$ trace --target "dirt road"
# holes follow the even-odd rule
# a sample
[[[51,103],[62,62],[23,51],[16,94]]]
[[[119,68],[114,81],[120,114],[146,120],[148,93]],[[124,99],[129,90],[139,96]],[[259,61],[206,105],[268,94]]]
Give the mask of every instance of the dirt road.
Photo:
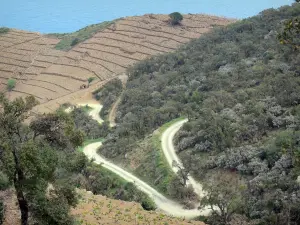
[[[151,197],[156,204],[158,209],[170,215],[178,217],[183,217],[192,219],[200,215],[208,215],[211,211],[208,209],[201,211],[197,209],[188,210],[183,208],[182,206],[175,202],[169,199],[164,196],[147,184],[138,178],[104,158],[97,154],[97,150],[102,144],[101,142],[97,142],[86,146],[83,150],[86,156],[90,159],[94,159],[96,164],[102,164],[102,166],[108,169],[121,177],[129,182],[135,183],[136,187]]]
[[[161,142],[162,140],[162,148],[169,165],[175,173],[177,173],[179,169],[178,167],[173,167],[173,161],[175,161],[183,168],[182,162],[180,160],[176,153],[175,146],[174,148],[173,140],[175,135],[180,129],[180,128],[189,120],[185,119],[177,122],[170,126],[162,135]],[[203,190],[202,185],[197,182],[192,176],[188,177],[187,185],[192,185],[194,189],[196,194],[201,198],[206,194]]]
[[[97,154],[97,150],[102,144],[102,142],[97,142],[88,145],[84,147],[83,151],[86,156],[90,159],[94,159],[96,164],[100,164],[114,173],[118,175],[127,181],[134,183],[137,187],[139,189],[151,197],[156,204],[158,209],[170,215],[178,217],[183,217],[191,219],[201,215],[205,216],[210,214],[210,209],[203,209],[201,212],[197,209],[185,209],[177,203],[167,198],[161,194],[149,185],[135,176],[118,166],[106,159]],[[183,120],[176,123],[167,129],[163,134],[164,152],[168,161],[172,166],[172,159],[177,160],[177,162],[180,162],[175,152],[173,143],[172,141],[175,134],[180,128],[187,120]],[[96,107],[89,113],[93,118],[98,121],[104,121],[100,118],[99,113],[102,107],[101,105],[96,106],[91,104],[87,104],[91,107]],[[196,190],[197,194],[203,193],[201,185],[198,184],[190,178],[190,182]],[[80,105],[86,105],[85,103]]]

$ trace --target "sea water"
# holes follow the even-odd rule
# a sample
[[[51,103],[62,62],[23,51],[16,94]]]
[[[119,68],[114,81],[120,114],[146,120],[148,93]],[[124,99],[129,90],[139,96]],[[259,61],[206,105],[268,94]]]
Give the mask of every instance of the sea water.
[[[183,13],[202,13],[227,17],[232,18],[245,18],[254,15],[267,8],[276,8],[283,5],[291,4],[294,0],[254,0],[250,1],[238,0],[104,0],[13,0],[0,0],[0,28],[1,26],[45,33],[49,33],[58,32],[56,33],[72,32],[88,25],[111,20],[121,17],[137,15],[142,15],[147,13],[166,14],[176,11]]]

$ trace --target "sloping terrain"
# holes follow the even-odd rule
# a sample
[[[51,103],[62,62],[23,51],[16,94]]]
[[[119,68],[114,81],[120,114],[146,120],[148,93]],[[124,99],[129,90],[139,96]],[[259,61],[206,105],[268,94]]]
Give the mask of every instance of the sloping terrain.
[[[12,91],[6,94],[12,99],[21,96],[32,95],[36,97],[42,105],[36,107],[36,111],[43,112],[50,111],[54,109],[60,104],[75,98],[74,93],[77,93],[82,85],[87,85],[87,79],[91,77],[95,77],[93,84],[101,85],[101,81],[106,81],[124,72],[129,66],[150,56],[173,51],[180,46],[208,31],[215,26],[224,26],[234,21],[213,16],[201,15],[185,15],[181,26],[169,26],[167,15],[155,15],[151,14],[142,16],[128,17],[120,19],[110,25],[90,38],[74,46],[71,50],[67,51],[56,50],[54,47],[60,42],[60,39],[53,36],[44,36],[40,34],[12,29],[8,32],[0,35],[0,80],[1,82],[0,91],[6,91],[6,83],[9,78],[13,78],[17,80],[17,85]],[[84,92],[92,90],[81,90],[79,96]]]
[[[183,225],[187,224],[204,225],[204,223],[199,221],[192,221],[173,217],[153,211],[145,211],[140,204],[135,202],[129,202],[111,199],[101,195],[94,195],[91,193],[84,190],[77,190],[80,197],[79,204],[71,210],[71,214],[75,216],[77,220],[81,222],[81,224],[179,224]],[[20,213],[18,207],[16,197],[11,189],[5,192],[0,192],[0,197],[4,197],[5,209],[5,213],[3,225],[16,225],[20,224]]]
[[[138,203],[132,202],[128,202],[117,200],[108,199],[107,197],[99,195],[93,195],[88,193],[84,191],[79,191],[82,197],[79,204],[76,208],[72,210],[72,214],[77,217],[79,221],[83,224],[149,224],[176,224],[185,225],[191,224],[204,225],[204,223],[199,221],[191,221],[183,219],[170,217],[160,213],[153,211],[145,211]]]

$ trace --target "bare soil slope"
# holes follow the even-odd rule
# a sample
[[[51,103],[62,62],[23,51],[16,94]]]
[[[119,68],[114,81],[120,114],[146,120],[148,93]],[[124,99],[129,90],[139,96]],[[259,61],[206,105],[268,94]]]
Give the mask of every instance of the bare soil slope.
[[[155,211],[145,211],[141,206],[141,205],[135,202],[127,202],[116,200],[110,199],[104,196],[90,194],[86,192],[81,190],[80,193],[82,197],[80,202],[76,208],[72,210],[72,214],[77,217],[79,221],[83,224],[127,224],[134,224],[138,225],[147,224],[155,224],[160,225],[169,224],[192,225],[190,224],[199,225],[206,225],[202,222],[198,221],[191,221],[183,219],[170,217]]]
[[[167,15],[158,15],[151,14],[147,15],[122,18],[103,30],[97,33],[91,38],[75,46],[67,52],[53,49],[60,40],[54,37],[45,36],[38,33],[29,32],[12,29],[7,33],[0,35],[0,91],[5,91],[7,80],[11,78],[17,79],[17,84],[14,90],[6,93],[12,99],[20,96],[33,95],[38,99],[41,105],[35,108],[39,112],[45,112],[54,110],[58,105],[73,99],[102,85],[102,82],[107,81],[125,72],[126,68],[135,63],[153,55],[169,52],[173,51],[181,45],[201,36],[202,34],[207,32],[215,26],[221,26],[226,25],[234,21],[229,19],[212,16],[196,14],[197,15],[184,15],[184,19],[181,26],[169,26]],[[80,86],[87,83],[88,77],[96,77],[91,88],[80,91]]]

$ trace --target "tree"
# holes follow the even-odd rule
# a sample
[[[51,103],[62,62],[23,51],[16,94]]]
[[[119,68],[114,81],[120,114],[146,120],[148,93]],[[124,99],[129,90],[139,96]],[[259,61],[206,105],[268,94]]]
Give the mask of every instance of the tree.
[[[7,83],[7,89],[10,91],[14,89],[16,85],[16,81],[17,80],[13,79],[10,78]]]
[[[189,170],[185,168],[180,164],[174,160],[173,159],[172,166],[172,167],[176,167],[178,169],[177,174],[179,177],[181,181],[182,186],[184,186],[185,188],[188,178],[189,174]]]
[[[55,149],[73,149],[82,143],[83,139],[81,133],[76,131],[68,119],[66,115],[56,115],[50,114],[39,117],[38,120],[31,122],[29,126],[22,123],[29,117],[30,111],[37,103],[34,97],[29,96],[24,99],[18,98],[11,102],[2,95],[0,97],[0,103],[2,107],[0,114],[0,168],[8,177],[13,184],[16,193],[21,214],[21,225],[27,225],[29,218],[29,211],[33,221],[39,224],[71,224],[71,219],[68,212],[69,205],[75,205],[74,195],[72,199],[62,192],[61,185],[56,184],[54,173],[58,165],[58,151]],[[47,189],[50,182],[54,184],[54,190],[47,195]],[[57,203],[58,199],[61,203],[59,213],[53,213],[58,207]]]
[[[213,176],[211,180],[204,187],[205,191],[207,191],[207,195],[201,199],[201,204],[199,208],[200,209],[208,206],[212,211],[212,219],[214,224],[223,225],[228,225],[231,219],[233,214],[239,210],[241,206],[241,185],[238,179],[236,174],[220,173],[214,176]]]
[[[296,50],[300,48],[300,17],[294,17],[296,18],[289,19],[285,24],[285,26],[283,30],[278,36],[278,38],[281,44],[285,44],[290,45]],[[300,1],[300,0],[295,0],[295,2],[299,3]]]
[[[179,25],[182,20],[183,20],[183,16],[178,12],[174,12],[170,14],[169,15],[170,19],[170,23],[173,25]]]

